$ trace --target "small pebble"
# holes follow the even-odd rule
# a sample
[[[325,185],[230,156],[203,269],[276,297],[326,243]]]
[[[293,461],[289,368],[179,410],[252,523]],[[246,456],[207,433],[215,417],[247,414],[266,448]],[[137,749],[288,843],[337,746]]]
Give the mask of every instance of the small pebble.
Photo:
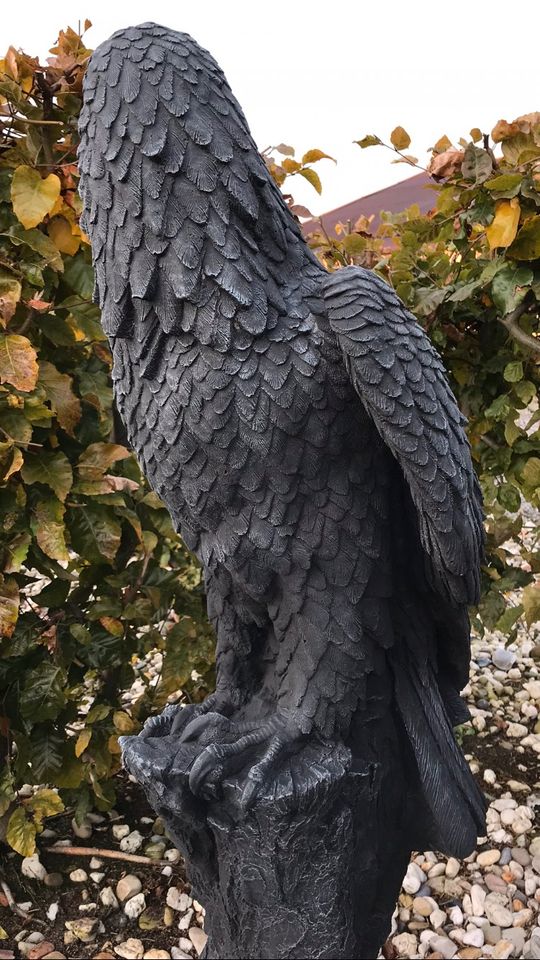
[[[124,852],[130,853],[135,853],[141,848],[144,839],[141,833],[137,830],[133,830],[120,840],[120,849]]]
[[[128,825],[124,824],[114,824],[112,828],[112,832],[113,836],[116,840],[120,840],[125,837],[129,835],[130,829]]]
[[[123,902],[139,893],[142,889],[142,885],[140,880],[136,875],[129,874],[119,880],[116,886],[116,895],[119,901]]]

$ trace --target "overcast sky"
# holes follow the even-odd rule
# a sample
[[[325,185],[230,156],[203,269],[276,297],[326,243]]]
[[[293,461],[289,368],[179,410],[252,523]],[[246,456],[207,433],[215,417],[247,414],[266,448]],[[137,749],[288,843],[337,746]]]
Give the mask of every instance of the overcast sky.
[[[86,41],[93,48],[118,28],[151,19],[191,34],[217,58],[246,114],[259,148],[282,142],[293,144],[299,153],[316,146],[337,157],[337,167],[325,160],[318,167],[324,185],[321,199],[300,177],[290,183],[296,199],[318,214],[403,179],[415,172],[401,164],[393,165],[391,154],[379,147],[361,151],[352,141],[372,132],[386,139],[397,124],[404,126],[412,137],[411,152],[425,160],[427,148],[444,133],[456,140],[474,126],[488,132],[499,118],[509,119],[540,108],[536,57],[527,51],[527,37],[536,37],[540,23],[539,5],[532,0],[515,0],[505,8],[484,0],[459,0],[438,4],[409,0],[380,0],[368,3],[355,0],[262,3],[243,0],[192,0],[188,3],[153,0],[131,0],[126,4],[112,0],[72,0],[63,7],[30,0],[4,5],[0,25],[0,52],[10,43],[44,59],[60,28],[89,18],[93,24]]]

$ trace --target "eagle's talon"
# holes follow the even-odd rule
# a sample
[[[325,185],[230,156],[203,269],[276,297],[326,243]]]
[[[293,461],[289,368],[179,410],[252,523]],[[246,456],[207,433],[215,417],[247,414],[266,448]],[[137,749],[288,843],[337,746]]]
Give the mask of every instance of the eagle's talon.
[[[191,769],[189,780],[190,788],[194,794],[209,798],[210,788],[214,799],[216,791],[224,780],[242,771],[242,789],[240,799],[240,806],[245,812],[253,805],[265,787],[273,769],[283,754],[289,755],[297,750],[304,738],[299,730],[291,730],[290,726],[276,716],[266,723],[242,733],[237,741],[213,743],[206,747],[195,760]],[[230,722],[228,729],[229,736],[234,732],[235,726]],[[237,732],[245,731],[245,724],[238,724]],[[254,754],[253,762],[250,767],[250,754]]]
[[[170,732],[172,735],[179,736],[183,740],[186,729],[196,720],[206,716],[211,713],[218,713],[225,717],[232,710],[232,706],[215,693],[210,695],[201,703],[179,706],[172,722]]]

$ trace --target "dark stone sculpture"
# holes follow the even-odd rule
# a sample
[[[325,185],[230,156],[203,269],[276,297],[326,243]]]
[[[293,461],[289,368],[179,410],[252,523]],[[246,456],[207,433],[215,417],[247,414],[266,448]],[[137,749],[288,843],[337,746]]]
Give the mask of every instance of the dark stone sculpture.
[[[389,286],[370,271],[351,266],[329,275],[311,253],[257,151],[240,108],[214,60],[189,37],[150,23],[118,32],[94,53],[87,70],[79,155],[85,226],[91,238],[98,300],[114,359],[113,376],[117,406],[142,467],[204,569],[209,615],[217,634],[217,691],[201,705],[170,708],[124,744],[124,763],[142,784],[187,858],[194,891],[207,907],[208,957],[374,957],[388,932],[393,907],[411,848],[436,848],[461,857],[469,853],[483,828],[484,802],[455,741],[451,727],[467,715],[458,693],[469,675],[468,603],[476,603],[483,538],[481,503],[460,415],[436,350]]]

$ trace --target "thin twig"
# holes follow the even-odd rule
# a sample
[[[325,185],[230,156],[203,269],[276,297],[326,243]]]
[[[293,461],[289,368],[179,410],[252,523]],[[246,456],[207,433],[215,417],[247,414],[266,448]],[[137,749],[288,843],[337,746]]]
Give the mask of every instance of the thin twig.
[[[33,915],[27,913],[18,906],[15,900],[10,888],[4,879],[0,879],[0,886],[8,904],[10,910],[26,922],[34,924],[36,923],[41,925],[46,926],[45,922]]]
[[[166,860],[159,860],[140,855],[126,853],[119,851],[107,849],[78,846],[65,846],[56,845],[45,848],[46,852],[51,853],[69,856],[78,856],[102,858],[106,858],[162,867],[166,865],[171,865],[170,861]]]
[[[483,433],[479,438],[480,440],[493,450],[497,451],[501,449],[501,446],[494,441],[488,436]]]
[[[518,320],[528,308],[524,301],[510,313],[502,317],[498,318],[500,323],[505,327],[511,337],[522,345],[540,355],[540,340],[530,335],[519,326]]]
[[[42,126],[49,126],[53,125],[60,126],[64,126],[64,122],[62,121],[47,120],[41,119],[36,119],[17,117],[16,119],[19,123],[35,125]]]

